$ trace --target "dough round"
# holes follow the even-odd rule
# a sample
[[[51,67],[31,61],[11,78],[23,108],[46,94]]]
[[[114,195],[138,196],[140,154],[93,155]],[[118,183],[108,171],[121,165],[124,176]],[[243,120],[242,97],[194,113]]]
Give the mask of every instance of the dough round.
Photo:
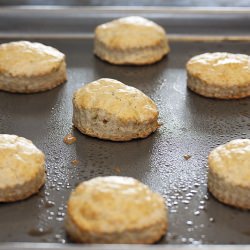
[[[188,87],[193,91],[201,95],[208,97],[224,99],[234,99],[246,97],[250,96],[250,58],[248,55],[238,54],[234,54],[223,52],[217,52],[215,53],[207,53],[196,56],[190,59],[187,64],[187,77],[188,75],[187,83]]]
[[[97,243],[141,243],[143,244],[156,242],[166,233],[168,221],[167,218],[167,208],[162,197],[158,194],[151,191],[147,186],[132,178],[126,177],[108,176],[110,177],[98,177],[81,183],[71,194],[68,202],[68,206],[66,222],[66,229],[68,233],[73,240],[78,242]]]
[[[85,85],[76,91],[73,98],[73,125],[85,134],[102,139],[117,141],[127,141],[136,138],[142,138],[146,137],[153,132],[159,127],[158,120],[158,111],[155,103],[148,97],[136,88],[128,86],[116,80],[105,78],[103,78]]]
[[[26,41],[18,41],[16,42],[5,43],[0,45],[0,90],[19,93],[33,93],[51,89],[61,84],[66,81],[66,66],[64,54],[54,48],[38,43],[33,43]]]
[[[153,22],[142,17],[136,16],[130,16],[128,17],[122,18],[97,26],[95,33],[94,53],[99,57],[104,60],[114,64],[133,64],[137,65],[150,64],[154,63],[162,59],[170,50],[165,30],[160,26]]]
[[[216,148],[209,154],[208,161],[209,170],[208,177],[208,187],[211,193],[220,201],[226,204],[236,207],[244,209],[250,209],[250,139],[237,139],[227,143]]]
[[[33,194],[38,192],[41,187],[45,181],[45,157],[43,153],[33,145],[31,141],[24,138],[14,135],[0,134],[0,202],[9,202],[21,200],[27,198]]]

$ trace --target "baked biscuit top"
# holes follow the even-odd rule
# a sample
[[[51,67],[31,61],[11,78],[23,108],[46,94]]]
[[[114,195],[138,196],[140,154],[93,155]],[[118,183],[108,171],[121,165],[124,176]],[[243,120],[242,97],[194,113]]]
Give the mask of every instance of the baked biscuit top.
[[[81,108],[97,110],[102,110],[112,115],[114,115],[123,121],[131,120],[134,122],[138,121],[139,122],[149,121],[155,120],[158,116],[158,111],[155,103],[147,96],[139,90],[133,87],[128,86],[116,80],[105,78],[103,78],[85,85],[81,88],[75,92],[73,101],[77,108]]]
[[[239,186],[246,187],[250,188],[250,139],[236,139],[218,147],[213,150],[209,155],[208,161],[210,170],[211,170],[222,178],[225,179],[232,184],[238,185]]]
[[[217,85],[223,87],[242,86],[250,84],[250,58],[248,55],[240,54],[234,54],[223,52],[217,52],[215,53],[206,53],[196,56],[190,59],[187,64],[187,69],[190,74],[194,76],[198,77],[203,81],[204,81],[209,85]]]
[[[33,180],[39,172],[45,171],[44,166],[45,157],[43,153],[38,149],[34,146],[32,142],[24,138],[13,135],[1,134],[0,137],[0,188],[4,188],[10,186],[21,185],[28,181]]]
[[[26,41],[19,41],[17,42],[13,42],[2,44],[0,46],[0,73],[7,74],[16,77],[20,77],[41,76],[51,72],[58,69],[64,59],[64,54],[53,48],[49,46],[44,45],[40,43],[33,43]]]
[[[113,49],[126,49],[146,47],[161,45],[163,41],[167,41],[165,30],[160,26],[153,22],[142,17],[136,16],[132,16],[128,17],[122,18],[97,26],[95,33],[95,37],[100,41],[106,46]]]
[[[151,191],[147,186],[132,178],[126,177],[110,176],[108,177],[98,177],[80,184],[71,194],[68,204],[68,210],[71,214],[71,218],[81,229],[93,231],[93,232],[104,231],[108,233],[132,229],[141,229],[151,223],[161,222],[166,216],[165,204],[163,198],[158,194]]]

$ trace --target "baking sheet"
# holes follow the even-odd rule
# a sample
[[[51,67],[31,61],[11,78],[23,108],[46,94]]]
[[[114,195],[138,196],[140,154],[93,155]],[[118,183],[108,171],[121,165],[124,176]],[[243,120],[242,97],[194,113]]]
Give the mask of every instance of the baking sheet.
[[[116,175],[131,176],[138,179],[166,198],[169,206],[169,231],[158,244],[250,244],[250,219],[249,212],[238,210],[221,204],[208,193],[206,184],[207,174],[207,154],[216,146],[236,138],[250,138],[250,99],[224,101],[205,98],[190,92],[186,87],[185,64],[190,57],[203,52],[223,51],[249,54],[249,42],[232,41],[216,42],[198,42],[172,41],[170,54],[160,62],[150,66],[135,67],[129,66],[114,66],[100,60],[92,54],[93,42],[90,36],[72,37],[66,32],[65,37],[47,38],[44,30],[44,37],[39,36],[39,32],[34,30],[25,35],[31,34],[32,39],[57,48],[66,54],[68,69],[68,82],[48,92],[26,95],[0,92],[0,133],[16,134],[30,139],[46,153],[47,181],[45,186],[38,194],[24,201],[10,204],[0,204],[0,242],[35,242],[66,243],[70,242],[65,233],[63,222],[66,209],[66,202],[72,189],[80,182],[98,176]],[[145,139],[126,142],[112,142],[100,140],[83,135],[72,127],[72,106],[71,101],[73,92],[83,84],[104,77],[114,78],[139,89],[148,95],[157,103],[160,113],[160,120],[163,124],[158,131]],[[64,144],[63,139],[71,131],[77,138],[77,142],[71,145]],[[100,23],[111,18],[107,14],[88,22]],[[11,33],[11,29],[2,33],[0,43],[11,41],[13,38],[4,39],[3,34]],[[167,19],[161,16],[161,25],[168,27]],[[70,162],[78,159],[79,165],[75,166]],[[8,9],[8,15],[2,14],[3,21],[11,13]],[[184,155],[190,155],[191,159],[185,160]],[[22,14],[23,23],[28,22]],[[7,245],[0,245],[1,250]],[[37,33],[38,38],[34,39]]]

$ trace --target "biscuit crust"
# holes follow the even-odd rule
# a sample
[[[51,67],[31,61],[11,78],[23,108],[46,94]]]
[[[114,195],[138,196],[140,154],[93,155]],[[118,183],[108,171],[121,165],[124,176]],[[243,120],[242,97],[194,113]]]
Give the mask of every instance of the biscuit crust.
[[[102,59],[111,63],[120,65],[129,64],[141,65],[154,63],[162,59],[170,50],[165,30],[160,26],[153,22],[142,17],[136,16],[129,16],[131,17],[120,18],[104,24],[97,26],[95,33],[94,53]]]
[[[229,142],[216,148],[209,154],[208,161],[209,170],[208,177],[208,187],[210,191],[217,199],[226,204],[243,209],[250,209],[250,143],[250,139],[238,139]]]
[[[26,41],[19,41],[17,42],[13,42],[2,44],[0,46],[0,89],[6,91],[17,93],[32,93],[39,92],[51,89],[65,82],[67,78],[66,73],[66,66],[64,54],[53,48],[39,43],[33,43]]]
[[[132,178],[126,177],[108,176],[110,177],[98,177],[80,184],[72,193],[69,199],[66,222],[66,229],[68,233],[73,240],[78,242],[97,243],[152,243],[160,239],[166,232],[168,223],[167,216],[167,208],[162,197],[158,194],[151,191],[147,186]]]
[[[116,80],[105,78],[103,78],[88,84],[76,91],[73,98],[73,125],[85,134],[102,139],[117,141],[126,141],[137,138],[143,138],[154,132],[159,126],[158,121],[158,111],[154,102],[148,97],[136,88],[128,86]]]
[[[21,200],[27,198],[33,194],[38,192],[43,185],[45,181],[45,156],[40,150],[36,148],[32,142],[24,138],[13,135],[1,134],[0,139],[0,202],[11,202]]]
[[[187,72],[187,86],[193,91],[199,94],[207,97],[223,99],[235,99],[242,98],[250,96],[250,57],[246,55],[240,54],[235,54],[223,52],[218,52],[214,53],[207,53],[199,55],[194,57],[189,60],[186,66]]]

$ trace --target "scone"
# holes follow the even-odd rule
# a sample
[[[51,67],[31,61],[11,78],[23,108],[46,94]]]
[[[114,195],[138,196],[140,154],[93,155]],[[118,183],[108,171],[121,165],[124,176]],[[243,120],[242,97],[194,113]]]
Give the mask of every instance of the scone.
[[[238,139],[229,142],[216,148],[209,154],[208,161],[209,170],[208,175],[208,187],[211,193],[220,201],[226,204],[236,207],[244,209],[250,209],[250,139]]]
[[[97,243],[121,243],[132,244],[130,243],[146,244],[153,243],[159,240],[166,232],[168,223],[167,214],[167,208],[162,197],[158,194],[151,191],[147,186],[132,178],[126,177],[108,176],[110,177],[98,177],[81,183],[71,194],[68,202],[66,222],[66,229],[70,237],[76,242]]]
[[[11,202],[21,200],[27,198],[33,194],[38,192],[41,187],[45,181],[45,159],[44,155],[40,150],[35,147],[31,141],[24,138],[14,135],[0,134],[0,202]]]
[[[33,43],[26,41],[20,41],[16,42],[12,42],[3,44],[0,45],[0,90],[19,93],[33,93],[51,89],[61,84],[66,81],[66,67],[64,54],[54,48],[38,43]]]
[[[250,58],[248,55],[238,54],[234,54],[222,52],[218,52],[214,53],[207,53],[199,55],[194,57],[189,60],[186,66],[187,70],[187,86],[193,91],[201,95],[208,97],[224,99],[234,99],[246,97],[250,96]]]
[[[162,27],[151,21],[139,16],[131,16],[129,17],[121,18],[98,26],[95,30],[94,47],[94,52],[97,56],[106,61],[113,64],[130,64],[141,65],[154,63],[162,59],[169,51],[169,47],[166,33]]]
[[[103,78],[85,85],[76,91],[73,98],[73,123],[75,127],[85,134],[102,139],[117,141],[127,141],[136,138],[142,138],[146,137],[153,132],[159,127],[158,120],[158,111],[155,103],[147,96],[137,89],[126,85],[116,80],[105,78]]]

